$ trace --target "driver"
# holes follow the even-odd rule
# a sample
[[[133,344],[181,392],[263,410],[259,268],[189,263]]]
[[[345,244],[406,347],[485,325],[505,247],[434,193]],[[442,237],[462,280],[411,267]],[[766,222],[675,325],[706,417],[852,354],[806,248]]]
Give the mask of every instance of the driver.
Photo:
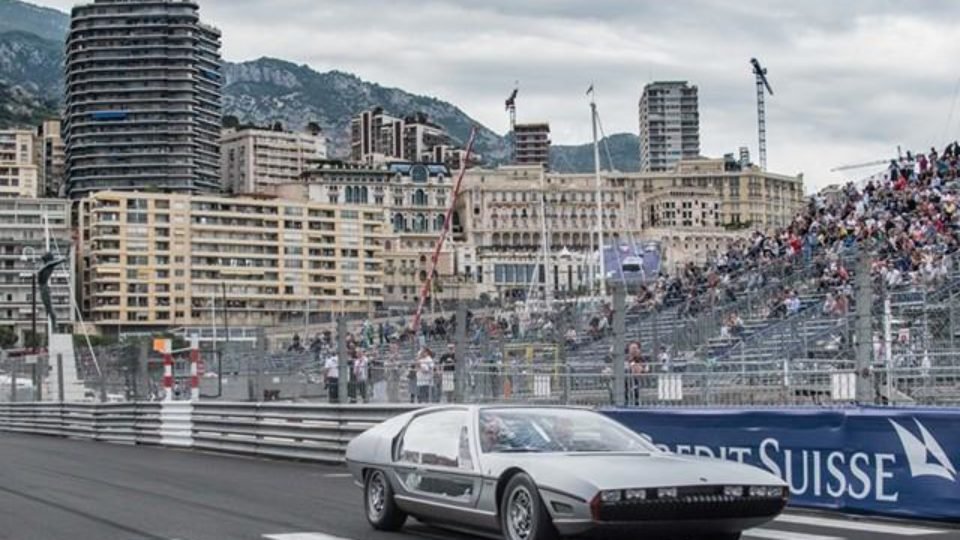
[[[481,450],[484,452],[494,451],[498,446],[501,446],[503,441],[506,437],[506,427],[503,421],[498,416],[486,414],[480,416],[480,436]]]

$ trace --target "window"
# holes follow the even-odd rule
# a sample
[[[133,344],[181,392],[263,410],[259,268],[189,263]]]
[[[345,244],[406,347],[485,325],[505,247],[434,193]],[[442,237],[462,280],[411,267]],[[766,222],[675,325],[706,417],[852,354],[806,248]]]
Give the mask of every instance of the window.
[[[479,420],[480,430],[479,436],[481,452],[505,452],[521,450],[547,452],[657,452],[655,448],[643,439],[604,416],[590,411],[529,408],[531,409],[488,409],[481,412]]]
[[[465,410],[449,410],[425,414],[413,419],[404,432],[397,451],[397,460],[403,463],[455,468],[469,470],[473,470],[473,461],[469,444],[468,415]]]

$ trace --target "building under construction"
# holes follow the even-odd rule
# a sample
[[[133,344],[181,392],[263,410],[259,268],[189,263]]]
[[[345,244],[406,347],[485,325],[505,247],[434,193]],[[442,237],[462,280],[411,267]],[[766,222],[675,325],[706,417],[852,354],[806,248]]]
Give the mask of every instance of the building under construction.
[[[549,123],[531,123],[515,124],[514,129],[514,142],[515,148],[514,161],[515,165],[549,165],[550,142],[550,128]]]

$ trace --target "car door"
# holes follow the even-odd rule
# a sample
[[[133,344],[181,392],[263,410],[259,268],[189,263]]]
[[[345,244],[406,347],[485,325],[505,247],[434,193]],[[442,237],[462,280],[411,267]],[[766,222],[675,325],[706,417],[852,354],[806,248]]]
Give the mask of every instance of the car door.
[[[448,521],[474,525],[478,519],[482,521],[476,509],[481,480],[472,439],[470,416],[468,409],[453,408],[429,412],[414,417],[403,431],[394,451],[394,468],[399,489],[396,497],[401,507],[414,515],[437,521]]]

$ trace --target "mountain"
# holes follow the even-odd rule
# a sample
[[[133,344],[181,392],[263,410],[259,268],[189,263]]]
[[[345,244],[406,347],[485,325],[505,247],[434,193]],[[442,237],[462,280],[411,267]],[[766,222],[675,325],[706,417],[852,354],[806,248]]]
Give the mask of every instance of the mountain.
[[[330,139],[334,154],[343,156],[349,152],[349,119],[360,111],[378,106],[397,116],[423,112],[447,130],[458,143],[465,144],[472,125],[478,125],[477,151],[490,165],[504,162],[510,156],[507,139],[482,126],[459,108],[442,100],[376,84],[342,71],[317,72],[309,67],[273,58],[262,58],[239,63],[224,62],[224,114],[236,116],[242,123],[271,124],[278,121],[292,129],[302,129],[309,121],[317,121]],[[15,0],[0,0],[0,127],[32,125],[38,119],[55,114],[62,101],[64,44],[70,17],[65,13]],[[554,170],[569,172],[588,172],[593,170],[592,145],[557,146],[551,151],[551,165]],[[607,143],[615,168],[624,171],[638,170],[636,136],[628,134],[610,135]]]
[[[341,71],[317,72],[309,67],[271,58],[263,58],[237,64],[225,63],[224,107],[226,114],[236,115],[243,122],[268,124],[278,121],[289,127],[300,129],[310,121],[315,121],[322,126],[336,149],[343,155],[349,148],[349,119],[360,111],[378,106],[396,116],[424,112],[436,123],[444,127],[459,144],[465,145],[472,125],[478,124],[477,151],[487,159],[501,160],[508,154],[503,138],[479,124],[460,109],[446,102],[431,97],[415,95],[399,89],[384,87]]]
[[[613,169],[623,172],[632,172],[639,171],[639,139],[636,135],[629,133],[621,133],[608,136],[599,142],[601,168],[605,170]],[[595,168],[593,143],[579,145],[555,145],[551,147],[550,164],[551,170],[559,172],[573,172],[577,173],[592,172]]]
[[[12,85],[19,86],[24,90],[45,100],[57,102],[62,99],[63,76],[62,69],[64,58],[63,46],[59,43],[42,38],[34,34],[18,31],[0,32],[0,79]]]
[[[37,6],[17,0],[0,0],[0,32],[19,31],[35,35],[43,39],[57,42],[62,45],[70,25],[69,15],[63,12],[54,9]]]
[[[55,102],[43,100],[17,86],[12,86],[0,80],[0,128],[6,127],[23,127],[30,128],[36,126],[44,119],[57,114],[57,106]]]

